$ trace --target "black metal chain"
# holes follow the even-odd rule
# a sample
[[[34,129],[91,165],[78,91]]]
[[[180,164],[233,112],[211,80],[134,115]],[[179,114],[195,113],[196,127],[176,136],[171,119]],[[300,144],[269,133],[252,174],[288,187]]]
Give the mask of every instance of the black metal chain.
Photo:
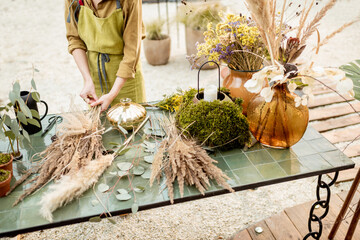
[[[328,184],[321,180],[323,175],[319,175],[318,180],[318,182],[316,190],[317,201],[313,204],[310,210],[310,213],[308,223],[308,225],[309,233],[302,239],[305,240],[311,237],[314,239],[320,239],[323,230],[322,219],[324,219],[327,215],[329,211],[329,208],[331,192],[330,188],[336,181],[338,177],[339,172],[336,172],[334,177],[332,181]],[[318,206],[324,209],[324,213],[319,216],[314,213],[314,212],[317,207]],[[326,198],[325,200],[321,200],[320,195],[320,190],[322,189],[326,189]],[[313,231],[312,227],[312,223],[317,223],[318,225],[318,229],[317,231]]]

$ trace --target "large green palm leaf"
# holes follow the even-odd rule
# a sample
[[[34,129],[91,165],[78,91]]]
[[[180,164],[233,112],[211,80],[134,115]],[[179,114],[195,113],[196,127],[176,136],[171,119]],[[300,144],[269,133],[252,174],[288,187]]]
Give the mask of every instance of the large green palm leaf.
[[[348,78],[352,79],[354,86],[355,98],[359,100],[360,100],[360,59],[341,66],[340,65],[340,69],[343,70]]]

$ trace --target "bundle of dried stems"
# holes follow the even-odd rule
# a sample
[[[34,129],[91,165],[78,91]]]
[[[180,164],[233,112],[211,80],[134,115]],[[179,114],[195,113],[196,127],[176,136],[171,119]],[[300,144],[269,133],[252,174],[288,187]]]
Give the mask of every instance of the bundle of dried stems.
[[[64,121],[58,126],[57,133],[57,139],[44,151],[39,155],[44,158],[37,170],[39,174],[29,182],[34,182],[16,201],[13,205],[16,205],[26,197],[44,186],[52,180],[58,180],[65,175],[70,177],[76,175],[77,172],[86,166],[92,161],[97,161],[98,159],[102,159],[105,149],[102,144],[102,138],[103,128],[100,122],[100,108],[94,108],[86,112],[80,111],[69,113],[63,115]]]
[[[162,123],[162,127],[166,131],[167,137],[162,142],[155,156],[152,166],[152,171],[150,181],[150,185],[151,187],[156,178],[159,182],[163,171],[165,173],[167,189],[172,204],[174,201],[173,183],[177,179],[181,196],[183,196],[184,190],[184,184],[193,185],[204,195],[205,192],[210,184],[210,180],[213,179],[220,185],[231,192],[235,192],[227,182],[225,181],[229,179],[222,171],[222,170],[215,166],[216,161],[209,157],[205,150],[200,147],[195,141],[186,138],[180,133],[175,124],[175,119],[171,115],[168,119],[164,116]]]
[[[277,0],[246,0],[247,8],[248,8],[260,31],[261,36],[265,43],[269,51],[273,66],[279,60],[286,63],[295,61],[297,57],[301,55],[307,43],[307,40],[316,32],[320,22],[330,9],[333,8],[337,0],[329,0],[316,14],[312,20],[308,19],[310,11],[313,7],[316,1],[317,0],[307,0],[302,4],[299,5],[300,8],[296,13],[299,18],[298,25],[286,30],[285,27],[290,25],[285,21],[285,17],[287,6],[293,5],[293,1],[284,0],[280,17],[276,15],[277,4]],[[358,19],[344,24],[332,33],[325,37],[320,46],[324,45],[335,35],[358,21]],[[296,34],[291,38],[284,42],[286,39],[285,35],[289,32],[296,30]]]

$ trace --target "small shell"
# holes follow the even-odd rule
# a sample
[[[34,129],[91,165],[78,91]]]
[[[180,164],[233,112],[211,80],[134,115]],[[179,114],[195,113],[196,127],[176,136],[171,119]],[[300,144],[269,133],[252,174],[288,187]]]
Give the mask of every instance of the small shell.
[[[256,226],[255,231],[257,234],[261,234],[263,231],[262,227],[257,227]]]

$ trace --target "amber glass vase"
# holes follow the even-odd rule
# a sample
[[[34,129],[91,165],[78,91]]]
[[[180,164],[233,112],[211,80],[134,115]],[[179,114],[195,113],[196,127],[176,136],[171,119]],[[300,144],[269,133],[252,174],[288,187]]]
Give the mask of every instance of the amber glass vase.
[[[230,90],[230,94],[234,97],[241,98],[243,99],[243,113],[246,117],[248,105],[250,101],[253,97],[257,95],[257,93],[254,93],[248,92],[244,85],[249,79],[251,79],[253,74],[260,70],[252,71],[244,71],[236,70],[229,68],[229,73],[225,78],[223,82],[223,87],[227,88]]]
[[[250,130],[256,139],[265,146],[276,148],[289,148],[300,140],[305,132],[309,121],[309,112],[307,106],[300,105],[299,107],[295,107],[295,97],[291,95],[287,87],[287,84],[281,84],[274,87],[274,95],[271,102],[265,102],[265,99],[259,95],[252,99],[248,106],[248,114],[247,116],[249,123]]]

